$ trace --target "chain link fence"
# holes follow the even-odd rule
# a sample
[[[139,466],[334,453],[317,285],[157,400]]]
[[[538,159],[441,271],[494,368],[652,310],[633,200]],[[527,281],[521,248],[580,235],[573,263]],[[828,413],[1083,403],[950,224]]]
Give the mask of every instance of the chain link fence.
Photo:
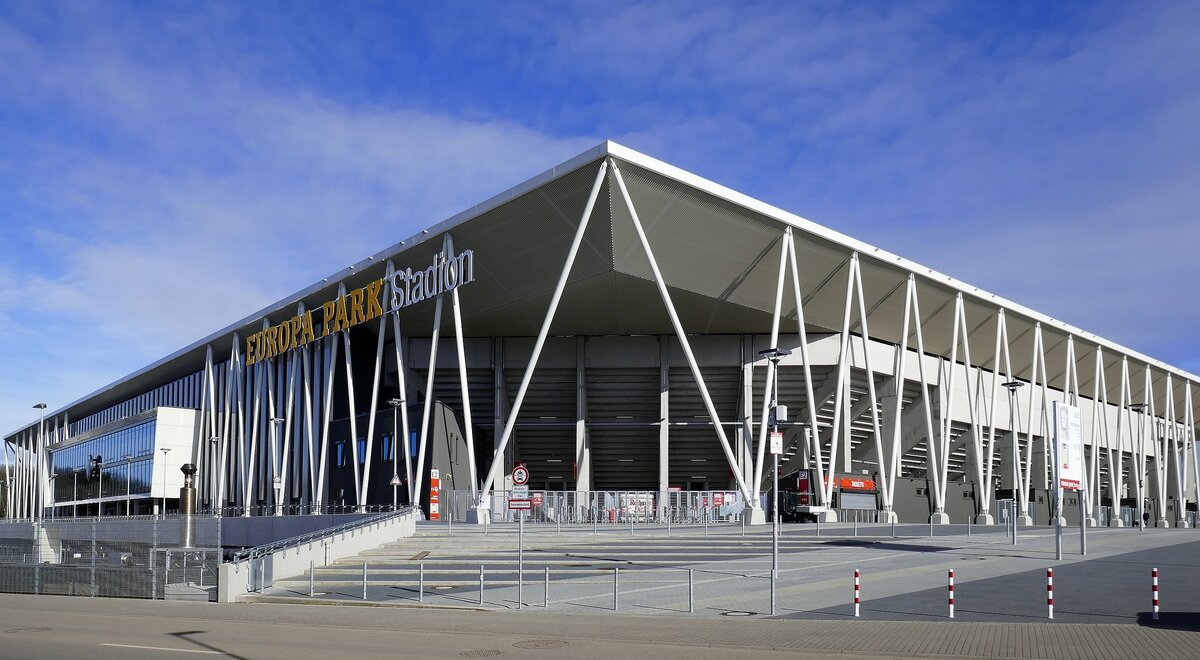
[[[0,592],[161,599],[215,600],[218,567],[221,560],[220,540],[221,526],[219,517],[144,516],[140,517],[58,519],[41,521],[0,521]]]

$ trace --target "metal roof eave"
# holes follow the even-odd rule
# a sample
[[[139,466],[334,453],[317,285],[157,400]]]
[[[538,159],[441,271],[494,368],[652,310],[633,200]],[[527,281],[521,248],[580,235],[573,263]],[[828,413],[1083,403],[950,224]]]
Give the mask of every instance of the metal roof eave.
[[[793,227],[887,267],[905,270],[931,283],[963,294],[982,304],[996,306],[1062,332],[1084,338],[1106,348],[1200,384],[1200,377],[994,294],[981,290],[942,273],[809,220],[614,142],[604,142],[399,242],[249,315],[177,351],[47,414],[53,417],[103,393],[110,391],[208,345],[229,339],[235,332],[307,297],[336,286],[337,282],[393,257],[526,193],[599,159],[609,155]],[[36,425],[35,420],[10,432],[6,438]]]

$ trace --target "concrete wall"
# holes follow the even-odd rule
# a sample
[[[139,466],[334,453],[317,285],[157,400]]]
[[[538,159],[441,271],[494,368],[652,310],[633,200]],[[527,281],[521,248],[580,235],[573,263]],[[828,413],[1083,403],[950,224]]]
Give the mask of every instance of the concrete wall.
[[[384,521],[319,539],[294,547],[283,549],[254,560],[237,563],[224,563],[220,566],[218,597],[218,602],[236,602],[239,597],[247,594],[262,586],[270,586],[274,580],[299,575],[310,569],[310,565],[322,566],[415,534],[415,524],[420,513],[410,512]]]

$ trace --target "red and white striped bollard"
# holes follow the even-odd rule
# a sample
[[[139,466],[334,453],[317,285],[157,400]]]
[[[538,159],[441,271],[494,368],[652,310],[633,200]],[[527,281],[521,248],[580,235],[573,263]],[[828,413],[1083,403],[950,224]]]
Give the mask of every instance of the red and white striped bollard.
[[[1152,593],[1153,599],[1152,603],[1153,607],[1152,616],[1152,620],[1159,620],[1159,595],[1158,570],[1156,567],[1152,569]]]
[[[854,569],[854,617],[860,617],[860,573],[859,569]]]
[[[1048,618],[1053,620],[1054,616],[1053,608],[1054,606],[1053,599],[1053,570],[1049,567],[1046,571],[1047,587],[1047,596]]]
[[[950,569],[948,572],[948,594],[949,618],[954,619],[954,606],[955,602],[954,593],[954,570]]]

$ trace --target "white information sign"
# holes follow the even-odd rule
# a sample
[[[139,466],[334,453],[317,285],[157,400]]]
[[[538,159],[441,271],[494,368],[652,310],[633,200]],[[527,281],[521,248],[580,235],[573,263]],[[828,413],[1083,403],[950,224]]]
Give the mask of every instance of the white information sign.
[[[783,453],[783,433],[779,432],[772,432],[770,435],[770,453],[778,455]]]
[[[1060,486],[1066,490],[1080,490],[1083,484],[1084,464],[1084,456],[1080,409],[1060,403],[1055,403],[1056,444]]]
[[[529,489],[528,485],[522,484],[520,485],[514,485],[510,493],[510,499],[529,499]]]

